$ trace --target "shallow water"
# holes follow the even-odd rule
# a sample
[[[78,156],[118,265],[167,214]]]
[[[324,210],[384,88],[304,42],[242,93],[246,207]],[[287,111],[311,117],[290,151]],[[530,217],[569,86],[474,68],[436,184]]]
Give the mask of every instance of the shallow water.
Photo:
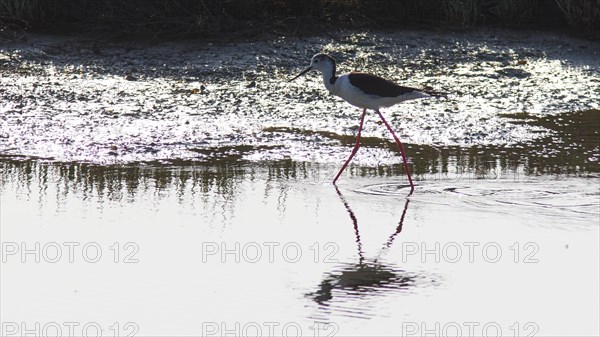
[[[599,335],[600,267],[600,127],[598,43],[548,34],[501,32],[439,35],[421,32],[368,34],[349,32],[336,37],[221,44],[176,43],[154,47],[105,46],[95,55],[86,42],[38,36],[25,44],[1,47],[14,58],[1,60],[0,203],[1,270],[0,277],[0,315],[2,335],[19,335],[28,329],[42,335],[123,335],[153,336],[170,335],[405,335]],[[321,49],[335,51],[343,70],[366,69],[408,84],[450,92],[448,99],[416,101],[385,110],[405,144],[416,187],[409,199],[404,170],[384,128],[369,115],[361,149],[336,188],[330,182],[353,145],[359,111],[328,95],[314,75],[294,83],[283,82]]]
[[[332,334],[343,336],[376,333],[388,335],[422,335],[432,329],[451,336],[457,327],[463,335],[492,333],[497,328],[505,335],[536,333],[540,335],[573,333],[593,335],[598,330],[599,214],[599,179],[544,175],[538,176],[514,174],[492,179],[430,176],[419,181],[414,195],[405,199],[407,189],[399,177],[382,177],[376,174],[345,177],[338,190],[322,177],[324,167],[286,162],[240,165],[142,167],[104,166],[26,161],[3,161],[1,186],[3,259],[2,270],[2,318],[4,322],[25,322],[28,327],[39,321],[41,328],[57,321],[65,333],[69,322],[79,322],[78,330],[91,321],[112,335],[117,321],[123,335],[139,327],[138,335],[223,335],[230,330],[253,336],[257,325],[262,335],[294,335],[297,328],[305,335]]]

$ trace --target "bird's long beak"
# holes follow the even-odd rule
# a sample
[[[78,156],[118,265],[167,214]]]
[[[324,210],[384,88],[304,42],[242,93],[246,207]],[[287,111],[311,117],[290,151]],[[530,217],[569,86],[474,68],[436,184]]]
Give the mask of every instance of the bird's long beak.
[[[308,67],[301,72],[296,76],[288,81],[289,82],[293,81],[304,74],[313,69],[312,68],[310,65],[309,67]]]

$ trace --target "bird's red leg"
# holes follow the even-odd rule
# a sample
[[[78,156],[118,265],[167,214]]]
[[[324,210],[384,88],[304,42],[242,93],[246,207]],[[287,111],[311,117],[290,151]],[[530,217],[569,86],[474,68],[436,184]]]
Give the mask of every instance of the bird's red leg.
[[[360,141],[361,133],[363,126],[364,120],[366,113],[366,108],[365,108],[362,115],[356,141],[354,148],[351,153],[349,157],[342,167],[341,169],[336,176],[333,181],[333,184],[336,184],[336,182],[351,160],[356,153],[358,149],[360,146]]]
[[[414,187],[410,173],[407,163],[404,148],[402,144],[396,135],[391,127],[385,119],[379,110],[376,110],[376,111],[383,122],[392,135],[395,141],[402,156],[403,162],[404,167],[408,178],[411,189],[409,195],[413,194],[414,188]]]

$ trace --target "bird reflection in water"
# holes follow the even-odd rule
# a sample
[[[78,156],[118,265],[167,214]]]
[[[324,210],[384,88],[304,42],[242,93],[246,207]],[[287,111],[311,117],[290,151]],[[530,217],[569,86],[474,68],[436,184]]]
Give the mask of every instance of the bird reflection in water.
[[[396,237],[401,231],[410,200],[406,199],[399,223],[384,245],[377,258],[372,261],[366,261],[363,253],[357,218],[340,190],[336,186],[336,191],[351,218],[355,233],[359,259],[357,263],[346,263],[336,270],[329,273],[321,283],[317,292],[306,294],[321,306],[324,310],[330,306],[330,302],[336,297],[342,301],[346,300],[372,296],[384,295],[387,290],[405,290],[413,286],[417,276],[389,265],[385,265],[377,260],[385,251],[390,248]],[[352,316],[366,318],[365,308],[345,308],[346,313]]]

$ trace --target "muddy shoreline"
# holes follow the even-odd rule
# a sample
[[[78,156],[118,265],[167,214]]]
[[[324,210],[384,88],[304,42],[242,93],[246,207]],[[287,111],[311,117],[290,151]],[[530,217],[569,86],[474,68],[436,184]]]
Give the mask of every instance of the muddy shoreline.
[[[341,100],[328,95],[315,74],[290,84],[285,81],[305,65],[312,54],[321,51],[329,52],[338,59],[340,71],[361,70],[382,74],[400,83],[420,87],[429,87],[450,93],[447,99],[422,101],[399,105],[386,111],[405,142],[417,152],[468,151],[478,148],[496,158],[496,148],[520,158],[539,157],[546,167],[583,167],[583,171],[594,172],[600,153],[594,128],[599,123],[600,71],[600,44],[562,34],[525,31],[487,30],[477,32],[447,33],[415,31],[401,32],[365,32],[346,31],[335,36],[294,39],[283,37],[252,42],[215,43],[203,41],[167,42],[151,46],[132,42],[96,47],[89,41],[53,36],[33,35],[28,41],[3,45],[0,55],[1,130],[0,135],[0,153],[4,158],[24,157],[103,164],[209,162],[227,157],[243,161],[293,160],[329,163],[344,157],[356,130],[358,112]],[[368,156],[359,164],[368,166],[393,165],[397,159],[382,128],[367,117],[365,133]],[[583,126],[584,138],[568,136]],[[573,155],[562,156],[565,145]],[[416,153],[415,166],[422,166]]]

